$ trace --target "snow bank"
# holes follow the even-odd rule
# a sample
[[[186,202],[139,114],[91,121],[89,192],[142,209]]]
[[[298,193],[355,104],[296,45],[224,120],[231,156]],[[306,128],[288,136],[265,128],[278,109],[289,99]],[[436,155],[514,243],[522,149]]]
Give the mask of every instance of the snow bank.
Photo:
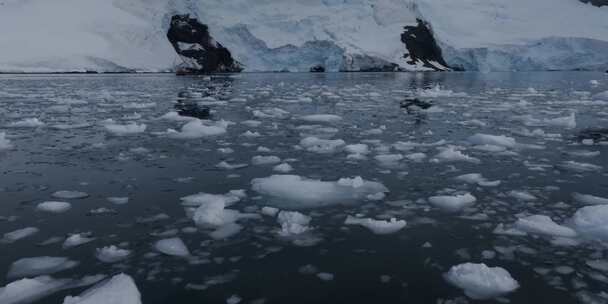
[[[453,266],[444,276],[447,282],[463,290],[467,296],[473,299],[480,300],[495,298],[514,291],[519,287],[518,282],[512,278],[508,271],[500,267],[489,267],[484,264],[465,263],[459,265]]]
[[[477,200],[474,196],[469,193],[465,193],[467,194],[448,196],[434,196],[429,198],[428,200],[431,205],[438,207],[446,211],[451,212],[457,212],[475,203]]]
[[[63,304],[102,304],[106,303],[119,304],[141,304],[141,296],[139,291],[132,278],[125,274],[119,274],[114,276],[110,279],[97,284],[75,297],[71,296],[67,296],[64,300]]]
[[[376,234],[391,234],[397,232],[402,229],[406,226],[406,221],[402,220],[398,220],[392,217],[389,221],[383,220],[377,220],[370,218],[357,218],[350,216],[348,216],[345,221],[345,225],[360,225],[370,230]]]
[[[377,182],[365,181],[360,177],[352,178],[344,178],[337,181],[325,181],[310,179],[295,175],[274,175],[266,178],[257,178],[252,180],[252,189],[268,198],[270,203],[280,208],[293,209],[303,209],[323,207],[332,205],[353,203],[357,201],[364,200],[370,195],[381,193],[390,192],[385,186]]]

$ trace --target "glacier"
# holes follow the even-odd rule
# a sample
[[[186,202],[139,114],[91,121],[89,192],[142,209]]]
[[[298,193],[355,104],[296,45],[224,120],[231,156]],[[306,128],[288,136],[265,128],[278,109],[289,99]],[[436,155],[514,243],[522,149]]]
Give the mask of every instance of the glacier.
[[[451,68],[478,71],[579,70],[603,70],[608,68],[608,6],[596,6],[576,0],[515,0],[507,2],[499,0],[266,0],[262,1],[236,0],[0,0],[0,72],[170,72],[180,62],[166,35],[173,15],[189,14],[208,26],[211,36],[231,51],[247,72],[274,71],[304,72],[319,64],[329,71],[447,70],[440,60],[424,60],[424,54],[409,54],[412,45],[401,40],[406,28],[425,24],[439,47],[445,63]]]

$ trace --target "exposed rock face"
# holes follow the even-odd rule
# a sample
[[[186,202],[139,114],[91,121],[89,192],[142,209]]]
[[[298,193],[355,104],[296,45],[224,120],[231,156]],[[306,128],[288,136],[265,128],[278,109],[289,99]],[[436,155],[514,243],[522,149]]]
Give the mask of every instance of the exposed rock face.
[[[602,6],[608,6],[608,0],[580,0],[581,2],[586,3],[590,3],[595,6],[601,7]]]
[[[196,18],[192,18],[188,15],[176,15],[172,17],[170,27],[167,34],[167,37],[175,50],[183,59],[189,72],[211,73],[216,72],[241,72],[243,69],[240,63],[234,60],[229,50],[216,41],[210,36],[207,25],[200,23]]]
[[[417,25],[404,27],[405,31],[401,36],[401,40],[406,46],[409,53],[404,56],[408,59],[408,63],[414,65],[421,65],[427,68],[440,71],[449,70],[450,68],[443,58],[441,49],[437,44],[428,24],[420,19],[417,19]]]

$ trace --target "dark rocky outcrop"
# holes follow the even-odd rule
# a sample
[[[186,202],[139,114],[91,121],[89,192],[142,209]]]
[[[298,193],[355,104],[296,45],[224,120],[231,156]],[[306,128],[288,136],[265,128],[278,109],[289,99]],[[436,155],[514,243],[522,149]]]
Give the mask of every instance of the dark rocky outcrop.
[[[325,72],[325,67],[322,65],[316,65],[310,68],[310,72],[317,73],[321,73]]]
[[[234,60],[229,50],[213,39],[209,33],[208,26],[199,22],[196,18],[192,18],[188,15],[176,15],[172,17],[167,37],[175,50],[184,61],[184,65],[181,69],[191,73],[239,72],[243,70],[242,66],[238,61]]]
[[[408,63],[413,65],[421,63],[424,67],[439,71],[450,70],[442,55],[442,52],[435,39],[429,25],[425,22],[423,20],[417,19],[417,25],[404,27],[404,32],[401,36],[401,40],[405,45],[408,51],[405,57],[408,61]]]
[[[584,3],[590,3],[595,6],[599,7],[604,6],[608,6],[608,0],[578,0]]]

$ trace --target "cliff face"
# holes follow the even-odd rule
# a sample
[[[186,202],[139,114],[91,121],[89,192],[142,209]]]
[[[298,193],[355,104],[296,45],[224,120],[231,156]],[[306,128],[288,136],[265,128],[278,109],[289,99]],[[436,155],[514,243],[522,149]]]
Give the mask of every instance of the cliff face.
[[[304,72],[323,69],[328,72],[347,71],[420,71],[454,69],[493,71],[552,70],[605,70],[608,66],[608,0],[458,0],[266,0],[262,1],[242,0],[27,0],[0,0],[0,28],[6,29],[0,36],[0,72],[133,71],[172,71],[177,53],[189,65],[205,71],[281,71]]]
[[[193,72],[207,73],[220,72],[241,72],[243,69],[240,63],[233,59],[229,50],[213,39],[209,33],[207,25],[200,23],[197,19],[192,18],[188,15],[174,15],[171,20],[170,27],[167,33],[167,38],[177,53],[184,60],[185,68],[189,69]]]

